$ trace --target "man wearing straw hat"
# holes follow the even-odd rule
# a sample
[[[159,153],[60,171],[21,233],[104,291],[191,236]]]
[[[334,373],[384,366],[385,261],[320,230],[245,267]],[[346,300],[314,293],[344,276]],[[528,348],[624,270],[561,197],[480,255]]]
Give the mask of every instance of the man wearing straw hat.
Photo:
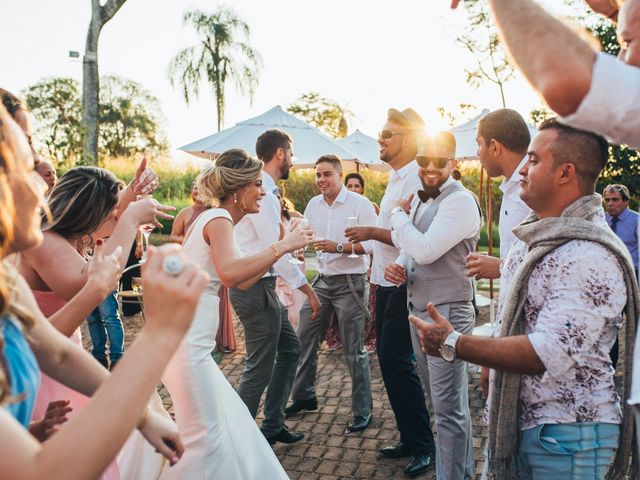
[[[392,210],[391,225],[394,241],[400,248],[401,253],[397,260],[385,268],[385,279],[396,284],[407,283],[407,303],[410,314],[428,320],[425,303],[430,300],[435,303],[459,332],[472,333],[475,321],[472,284],[465,271],[465,261],[468,254],[476,249],[482,220],[479,207],[472,193],[450,176],[456,165],[455,154],[455,138],[450,132],[442,132],[421,142],[416,160],[420,168],[418,172],[423,187],[412,201],[410,211],[407,201]],[[436,418],[436,479],[441,480],[454,480],[473,479],[475,475],[473,456],[472,428],[468,397],[468,367],[466,362],[455,358],[445,359],[425,356],[420,350],[420,343],[416,329],[412,327],[412,339],[419,369],[424,380],[429,382],[431,397]]]

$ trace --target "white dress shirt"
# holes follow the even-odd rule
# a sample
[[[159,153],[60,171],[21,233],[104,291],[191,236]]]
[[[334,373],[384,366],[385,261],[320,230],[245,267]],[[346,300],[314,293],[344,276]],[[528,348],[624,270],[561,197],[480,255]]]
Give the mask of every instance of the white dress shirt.
[[[589,91],[574,114],[560,118],[561,122],[575,128],[593,131],[605,136],[613,143],[627,144],[634,148],[640,148],[640,69],[625,63],[614,56],[604,53],[598,53],[593,66],[591,83]]]
[[[413,258],[417,263],[423,265],[433,263],[452,248],[463,240],[475,236],[481,228],[482,220],[475,200],[469,191],[457,191],[443,199],[436,215],[426,232],[421,232],[413,225],[413,220],[419,221],[433,201],[430,197],[424,204],[416,195],[412,203],[409,216],[403,212],[396,212],[391,218],[392,235],[395,244],[400,246],[400,254],[394,262],[406,267],[409,259]],[[450,177],[439,187],[441,191],[447,186],[457,181]]]
[[[262,175],[263,185],[266,194],[260,202],[260,213],[245,215],[235,228],[236,239],[244,255],[248,256],[256,253],[268,247],[279,240],[281,215],[280,203],[274,192],[277,187],[274,180],[268,173],[263,171]],[[288,261],[292,256],[286,252],[273,266],[274,272],[293,288],[299,288],[307,283],[306,278],[299,268]],[[272,273],[266,273],[265,277],[275,275]]]
[[[328,205],[322,194],[312,198],[305,209],[304,216],[308,219],[316,237],[334,241],[340,244],[345,244],[349,243],[345,235],[345,230],[348,225],[348,217],[358,217],[358,225],[374,225],[376,221],[375,211],[370,201],[363,196],[348,190],[343,186],[332,205]],[[349,258],[348,254],[322,252],[319,259],[319,272],[326,276],[345,274],[365,274],[369,267],[369,257],[368,253],[372,253],[374,240],[360,242],[366,253],[355,258]],[[345,248],[350,251],[349,247]]]
[[[529,214],[532,210],[520,199],[520,193],[521,189],[519,183],[521,176],[518,172],[526,163],[528,159],[525,155],[509,179],[505,178],[499,188],[502,192],[502,197],[500,211],[499,227],[500,241],[500,259],[505,260],[515,239],[512,230],[522,222]]]
[[[421,187],[421,183],[418,174],[418,165],[414,160],[398,170],[391,173],[389,179],[385,192],[380,204],[380,212],[376,223],[376,227],[389,230],[391,227],[391,215],[390,213],[398,199],[407,199],[411,194],[415,194]],[[372,266],[370,282],[385,287],[395,287],[396,285],[384,279],[384,271],[387,264],[395,262],[399,254],[398,248],[378,241],[374,242]]]

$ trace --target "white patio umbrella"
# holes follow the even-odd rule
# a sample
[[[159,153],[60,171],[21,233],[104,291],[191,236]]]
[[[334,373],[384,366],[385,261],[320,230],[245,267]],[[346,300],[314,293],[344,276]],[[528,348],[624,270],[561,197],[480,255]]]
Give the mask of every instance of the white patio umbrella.
[[[476,133],[478,122],[491,111],[488,109],[483,109],[480,114],[464,123],[449,130],[453,133],[456,139],[456,158],[459,160],[478,160],[477,153]],[[532,137],[537,133],[537,129],[534,126],[527,124]]]
[[[354,154],[356,158],[356,162],[361,166],[365,166],[373,170],[384,171],[389,171],[390,167],[386,163],[379,159],[379,154],[380,148],[377,139],[364,134],[359,129],[353,133],[343,138],[336,140],[337,143]]]
[[[263,114],[238,123],[234,126],[179,148],[181,150],[203,158],[214,159],[222,152],[231,148],[241,148],[255,156],[255,144],[259,135],[270,129],[280,129],[289,134],[293,140],[294,157],[293,159],[294,167],[301,168],[312,168],[319,157],[326,154],[332,154],[337,155],[346,161],[355,161],[355,156],[349,151],[340,146],[332,139],[314,127],[286,112],[279,106],[275,106]]]

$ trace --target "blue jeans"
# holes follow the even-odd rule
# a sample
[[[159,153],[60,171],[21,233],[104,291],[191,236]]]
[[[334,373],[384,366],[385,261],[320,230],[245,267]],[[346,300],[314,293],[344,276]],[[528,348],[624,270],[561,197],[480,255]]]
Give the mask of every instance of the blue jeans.
[[[122,356],[124,352],[124,329],[119,314],[116,293],[115,291],[106,297],[104,301],[91,313],[87,319],[89,333],[93,344],[92,354],[99,362],[106,366],[107,362],[106,349],[106,343],[108,338],[110,347],[109,350],[109,357],[112,367]]]
[[[599,480],[604,478],[612,462],[618,446],[619,430],[619,425],[607,423],[572,423],[570,424],[546,424],[522,431],[519,454],[523,474],[520,478],[530,480],[549,480],[553,479],[574,480]]]

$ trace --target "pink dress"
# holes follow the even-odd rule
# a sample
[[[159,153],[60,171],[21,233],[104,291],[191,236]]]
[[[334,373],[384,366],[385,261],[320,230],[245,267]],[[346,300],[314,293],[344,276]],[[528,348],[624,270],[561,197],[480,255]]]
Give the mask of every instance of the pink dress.
[[[70,405],[74,410],[67,415],[71,419],[88,402],[89,398],[61,384],[42,373],[41,385],[37,395],[32,419],[37,420],[44,418],[49,402],[57,400],[66,399],[70,399]],[[49,317],[62,308],[67,303],[52,292],[48,292],[32,290],[39,307],[45,317]],[[120,480],[119,472],[115,461],[114,460],[100,478],[100,480]],[[80,328],[78,328],[70,338],[75,344],[82,345]]]

